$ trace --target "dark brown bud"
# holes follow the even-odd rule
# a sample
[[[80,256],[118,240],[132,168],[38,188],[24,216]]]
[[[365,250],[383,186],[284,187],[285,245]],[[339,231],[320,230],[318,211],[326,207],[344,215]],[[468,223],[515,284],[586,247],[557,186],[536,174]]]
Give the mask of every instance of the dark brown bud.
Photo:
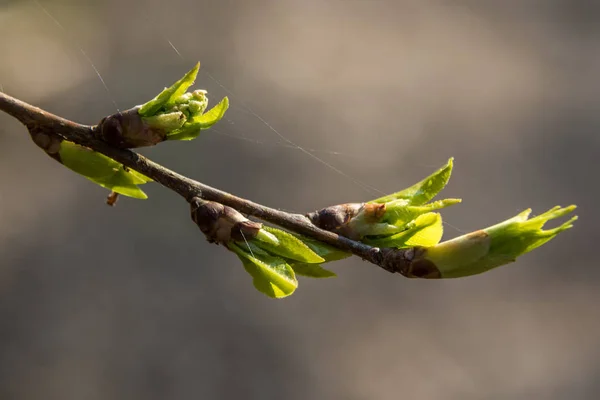
[[[312,223],[322,229],[335,232],[348,223],[353,217],[357,215],[363,205],[362,203],[348,203],[344,204],[332,206],[313,212],[306,214]]]
[[[360,240],[363,238],[364,226],[370,224],[379,222],[386,213],[386,204],[368,203],[348,203],[329,207],[323,209],[306,215],[310,219],[312,223],[322,229],[333,232],[354,240]]]
[[[258,235],[259,230],[262,228],[262,224],[251,220],[235,223],[231,229],[231,239],[238,241],[246,241],[250,240],[254,238]]]
[[[161,129],[149,127],[138,113],[139,106],[131,109],[108,116],[102,119],[95,130],[96,137],[117,148],[135,148],[155,145],[165,140],[166,136],[166,131]]]
[[[195,197],[190,202],[192,219],[206,236],[208,241],[212,243],[226,243],[232,240],[240,241],[254,239],[262,227],[262,224],[248,220],[246,217],[234,209],[216,202],[208,201]]]

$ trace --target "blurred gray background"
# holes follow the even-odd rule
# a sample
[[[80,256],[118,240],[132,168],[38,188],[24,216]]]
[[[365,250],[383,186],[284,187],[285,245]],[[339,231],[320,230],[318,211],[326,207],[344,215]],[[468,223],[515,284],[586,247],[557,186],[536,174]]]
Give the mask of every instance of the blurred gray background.
[[[600,266],[592,248],[598,227],[598,159],[600,152],[600,3],[593,1],[262,0],[64,1],[40,0],[40,4],[65,28],[60,28],[35,1],[0,2],[0,84],[5,92],[81,123],[94,124],[106,115],[146,101],[184,74],[199,59],[204,65],[196,86],[207,89],[213,104],[230,91],[232,107],[223,122],[194,142],[165,144],[142,152],[162,164],[204,182],[273,207],[302,212],[346,201],[363,201],[407,187],[455,156],[455,173],[443,197],[463,197],[463,204],[444,211],[446,238],[496,223],[532,206],[535,214],[557,205],[578,204],[576,227],[516,263],[476,277],[449,281],[405,280],[353,258],[330,265],[340,277],[321,281],[302,279],[295,296],[273,301],[257,292],[235,256],[207,242],[190,220],[186,203],[157,184],[147,184],[148,201],[122,198],[114,209],[103,204],[107,192],[57,164],[32,144],[24,127],[0,113],[0,399],[458,399],[596,399],[600,392]],[[288,139],[310,150],[345,176],[289,146],[252,113],[257,114]],[[108,94],[82,51],[91,59],[106,83]]]

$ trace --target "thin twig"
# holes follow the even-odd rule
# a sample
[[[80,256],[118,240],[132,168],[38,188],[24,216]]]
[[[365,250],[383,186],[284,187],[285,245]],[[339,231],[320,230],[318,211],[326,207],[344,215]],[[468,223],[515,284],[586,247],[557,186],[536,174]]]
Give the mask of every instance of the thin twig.
[[[114,148],[93,136],[97,126],[82,125],[55,115],[10,96],[0,91],[0,109],[22,122],[30,132],[40,132],[60,135],[65,139],[99,152],[148,177],[179,194],[189,202],[194,197],[217,202],[235,209],[243,213],[333,246],[343,251],[349,252],[391,272],[401,272],[403,265],[412,258],[413,250],[383,249],[369,246],[362,243],[316,227],[304,215],[289,213],[261,205],[188,178],[164,167],[133,151]]]

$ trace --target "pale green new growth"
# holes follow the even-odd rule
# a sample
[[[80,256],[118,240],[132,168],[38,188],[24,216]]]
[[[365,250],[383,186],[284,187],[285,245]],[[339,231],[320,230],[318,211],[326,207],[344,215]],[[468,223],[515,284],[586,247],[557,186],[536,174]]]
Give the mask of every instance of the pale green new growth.
[[[266,226],[262,226],[255,238],[232,241],[225,245],[231,250],[236,253],[243,263],[245,269],[252,276],[255,287],[266,295],[276,298],[286,297],[294,291],[297,286],[294,271],[298,270],[298,274],[313,277],[329,277],[332,273],[320,267],[319,263],[327,261],[296,235],[282,230]]]
[[[186,92],[188,88],[192,86],[194,83],[200,67],[199,61],[186,75],[176,82],[170,87],[165,89],[153,99],[141,106],[138,112],[142,117],[147,117],[155,115],[162,109],[169,108],[176,103],[176,100]]]
[[[432,199],[445,187],[451,175],[453,166],[453,160],[451,157],[446,165],[418,183],[404,190],[368,202],[368,204],[385,204],[384,214],[375,221],[366,208],[352,219],[348,224],[351,231],[360,237],[364,243],[374,246],[383,247],[403,248],[415,246],[432,246],[440,242],[443,232],[441,214],[432,212],[461,202],[461,199],[445,199],[427,203]]]
[[[279,240],[277,245],[267,242],[256,241],[256,245],[260,247],[264,250],[277,255],[293,260],[306,263],[320,263],[325,261],[325,259],[321,257],[310,248],[310,247],[295,236],[285,231],[267,226],[262,226],[264,230],[274,236]]]
[[[433,262],[441,273],[442,278],[455,278],[478,274],[508,263],[514,262],[518,256],[522,255],[538,247],[552,239],[562,232],[572,227],[577,216],[573,217],[566,222],[555,228],[544,230],[543,226],[550,220],[562,217],[572,212],[577,207],[572,205],[564,208],[557,206],[546,212],[533,218],[527,219],[532,210],[527,210],[510,219],[493,226],[447,241],[426,249],[422,258]]]
[[[442,219],[440,213],[425,213],[406,224],[401,232],[380,238],[374,237],[369,237],[365,238],[364,242],[372,246],[402,248],[418,246],[432,246],[436,244],[441,240],[443,233]]]
[[[337,275],[333,272],[324,268],[319,264],[291,264],[292,267],[297,276],[298,275],[313,278],[323,278],[336,277]]]
[[[408,205],[421,205],[426,203],[432,199],[445,187],[449,180],[453,169],[453,158],[450,158],[445,166],[423,180],[410,187],[400,191],[371,201],[375,203],[387,203],[394,200],[403,199],[408,201]]]
[[[238,255],[245,269],[253,278],[253,285],[260,291],[270,297],[276,298],[280,298],[288,296],[294,292],[298,285],[294,271],[290,265],[282,258],[273,256],[257,247],[247,247],[233,243],[229,243],[227,247]]]
[[[151,181],[151,179],[135,171],[127,169],[121,164],[112,159],[90,149],[65,140],[60,143],[59,157],[62,164],[93,182],[105,188],[126,196],[142,199],[146,199],[147,195],[137,186]]]
[[[197,137],[201,131],[209,128],[222,119],[229,105],[228,97],[223,98],[212,110],[204,112],[208,105],[207,91],[199,90],[189,93],[185,93],[194,83],[200,67],[198,62],[195,67],[182,78],[164,90],[152,100],[139,107],[138,113],[148,125],[155,129],[160,129],[166,131],[166,140],[191,140]]]

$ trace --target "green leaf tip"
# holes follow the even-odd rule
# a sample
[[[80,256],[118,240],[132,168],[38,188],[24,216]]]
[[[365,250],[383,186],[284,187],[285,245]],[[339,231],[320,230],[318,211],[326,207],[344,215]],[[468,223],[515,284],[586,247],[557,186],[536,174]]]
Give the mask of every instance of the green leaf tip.
[[[171,106],[175,104],[177,99],[186,92],[188,88],[194,84],[200,67],[199,61],[193,68],[171,86],[165,89],[153,99],[141,106],[137,112],[143,117],[147,117],[155,115],[161,108]]]
[[[337,275],[333,272],[324,268],[319,264],[311,264],[302,263],[298,264],[293,264],[291,265],[296,275],[300,275],[305,277],[316,278],[325,278],[336,277]]]
[[[413,260],[414,268],[425,271],[437,270],[439,274],[435,278],[458,278],[482,273],[492,269],[515,261],[517,257],[527,253],[553,239],[560,233],[572,227],[577,215],[557,227],[549,229],[543,229],[544,225],[551,220],[565,216],[575,210],[576,206],[572,205],[567,207],[555,207],[542,214],[529,219],[530,209],[524,211],[512,218],[487,228],[426,248],[420,248],[417,257]]]
[[[432,199],[447,185],[452,173],[454,159],[453,157],[448,160],[447,164],[426,178],[412,186],[395,193],[370,201],[376,203],[387,203],[394,200],[407,200],[408,205],[421,205],[426,203]]]

